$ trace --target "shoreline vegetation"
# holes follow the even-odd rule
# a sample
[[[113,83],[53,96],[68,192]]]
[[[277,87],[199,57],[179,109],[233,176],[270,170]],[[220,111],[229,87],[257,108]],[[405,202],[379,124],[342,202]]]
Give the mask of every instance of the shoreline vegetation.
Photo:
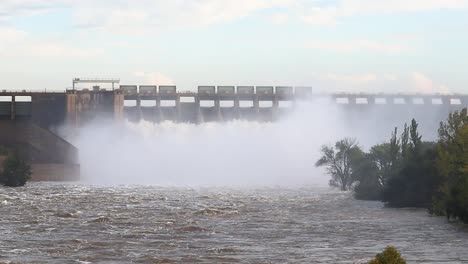
[[[383,252],[376,255],[375,258],[368,262],[368,264],[404,264],[408,263],[406,261],[397,250],[393,247],[387,247]]]
[[[468,117],[467,108],[450,113],[446,121],[440,123],[438,131],[438,140],[434,142],[423,141],[418,131],[418,123],[413,119],[410,124],[404,124],[402,132],[395,128],[388,142],[383,143],[372,146],[368,152],[363,151],[356,140],[347,138],[339,141],[333,146],[324,145],[321,149],[322,156],[316,163],[316,167],[325,167],[331,177],[330,186],[337,187],[344,191],[353,191],[355,198],[359,200],[374,200],[384,202],[387,207],[409,207],[426,208],[431,215],[446,216],[448,220],[453,219],[468,224]]]
[[[30,164],[16,153],[5,148],[0,145],[0,185],[11,187],[17,187],[24,186],[31,177],[31,168]]]

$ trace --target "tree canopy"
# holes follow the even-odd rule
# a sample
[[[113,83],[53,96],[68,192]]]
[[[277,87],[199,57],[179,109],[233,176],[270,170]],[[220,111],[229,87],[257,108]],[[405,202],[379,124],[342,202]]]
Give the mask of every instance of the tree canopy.
[[[468,122],[467,107],[462,110],[454,112],[450,114],[446,122],[441,122],[439,130],[439,140],[437,146],[437,156],[436,163],[438,171],[443,179],[434,198],[433,205],[434,214],[445,215],[449,218],[452,217],[458,218],[468,223]]]
[[[406,261],[397,250],[393,247],[388,247],[381,253],[377,254],[375,258],[372,260],[367,263],[369,264],[406,264]]]
[[[2,167],[3,165],[3,169],[0,175],[0,184],[11,187],[17,187],[25,185],[28,180],[30,179],[31,175],[31,168],[29,164],[25,160],[21,159],[18,155],[9,153],[7,157],[4,161]]]
[[[405,124],[402,132],[398,137],[398,129],[393,130],[390,141],[371,147],[368,153],[361,152],[358,159],[350,159],[350,167],[352,171],[350,178],[353,183],[352,188],[357,199],[374,200],[381,200],[391,207],[419,207],[428,208],[431,213],[461,220],[468,224],[468,116],[467,109],[465,108],[459,111],[455,111],[448,116],[447,120],[441,123],[438,131],[439,137],[437,142],[424,142],[418,130],[418,123],[413,119],[409,125]],[[331,157],[335,157],[335,161],[340,161],[334,151],[340,151],[338,142],[335,148],[322,148],[322,153],[328,153],[316,164],[326,164],[330,175],[339,175],[338,170],[334,170],[333,163]],[[352,186],[348,183],[347,188]],[[354,140],[353,144],[357,145]]]
[[[355,180],[353,176],[357,168],[356,167],[357,162],[363,158],[363,152],[357,144],[356,140],[348,138],[336,142],[335,147],[324,145],[321,149],[322,156],[316,163],[317,168],[322,166],[326,167],[327,172],[331,177],[329,184],[334,187],[339,187],[343,191],[350,190]]]

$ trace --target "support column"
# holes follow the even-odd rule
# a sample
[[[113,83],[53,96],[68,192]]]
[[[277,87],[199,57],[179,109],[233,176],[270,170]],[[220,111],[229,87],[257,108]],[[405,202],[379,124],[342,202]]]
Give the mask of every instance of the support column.
[[[460,98],[462,106],[463,107],[468,107],[468,96],[461,96]]]
[[[215,97],[214,100],[215,109],[217,118],[217,121],[223,121],[223,119],[221,115],[220,105],[220,101],[219,98]]]
[[[137,115],[138,121],[144,120],[143,119],[143,115],[141,105],[141,99],[138,93],[136,96],[136,110],[138,117]]]
[[[78,125],[78,119],[77,102],[76,98],[77,100],[76,90],[72,90],[74,91],[67,91],[66,96],[66,125],[72,128],[76,128]]]
[[[176,120],[173,120],[176,122],[180,122],[181,118],[181,111],[180,100],[180,96],[178,95],[176,95]]]
[[[240,119],[241,115],[240,117],[240,105],[238,96],[236,96],[234,100],[234,107],[235,117],[236,119]]]
[[[124,97],[122,93],[118,90],[114,90],[114,119],[118,122],[124,120]]]
[[[156,98],[156,104],[155,108],[156,114],[156,122],[162,122],[163,120],[162,110],[161,105],[161,99],[159,95],[157,95]]]
[[[442,101],[443,105],[448,106],[450,106],[451,98],[448,96],[441,96]]]
[[[259,107],[259,102],[258,95],[254,95],[253,101],[254,111],[255,118],[256,120],[260,120],[259,108],[260,106]]]
[[[199,124],[203,122],[202,117],[200,102],[200,100],[198,96],[195,96],[195,105],[196,111],[195,109],[196,113],[196,123]]]
[[[11,120],[15,120],[16,118],[16,102],[15,95],[12,95],[11,104]]]
[[[273,99],[272,108],[272,117],[273,121],[276,121],[279,117],[279,100],[278,96],[275,95]]]
[[[158,99],[154,98],[155,105],[152,110],[152,120],[154,123],[158,122],[159,118],[158,120],[158,107],[157,100]]]

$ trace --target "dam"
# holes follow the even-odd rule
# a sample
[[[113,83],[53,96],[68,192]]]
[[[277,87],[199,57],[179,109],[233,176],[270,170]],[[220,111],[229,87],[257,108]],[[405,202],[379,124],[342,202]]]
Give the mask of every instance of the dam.
[[[246,120],[258,122],[275,122],[281,120],[302,104],[320,105],[313,111],[320,111],[323,104],[324,116],[328,115],[326,105],[335,105],[345,116],[344,120],[351,123],[366,120],[377,128],[392,118],[413,117],[420,120],[436,124],[446,118],[449,113],[468,106],[468,94],[381,94],[359,93],[314,93],[311,87],[272,86],[198,86],[195,92],[180,92],[174,85],[116,85],[116,80],[106,80],[112,83],[112,88],[105,88],[95,85],[90,88],[79,89],[75,86],[62,92],[17,91],[0,90],[0,145],[15,149],[28,158],[33,168],[33,180],[79,180],[80,170],[78,155],[78,149],[65,139],[72,137],[81,127],[97,119],[137,122],[144,120],[155,123],[166,122],[201,124],[205,122],[225,122],[233,120]],[[79,79],[90,83],[99,81]],[[309,118],[305,115],[300,118]]]
[[[460,109],[468,105],[468,95],[460,94],[387,94],[353,93],[313,93],[311,87],[265,86],[199,86],[197,92],[178,92],[176,86],[120,85],[117,89],[109,90],[95,86],[91,89],[73,89],[62,92],[13,92],[4,90],[0,92],[0,120],[18,120],[29,121],[43,128],[54,130],[65,125],[72,128],[79,127],[96,118],[106,118],[116,120],[128,120],[134,122],[142,120],[157,122],[169,121],[185,123],[220,122],[238,119],[265,122],[274,122],[292,110],[298,104],[302,102],[328,104],[335,104],[350,113],[363,113],[370,110],[389,110],[396,115],[403,112],[431,112],[445,116],[451,111]]]

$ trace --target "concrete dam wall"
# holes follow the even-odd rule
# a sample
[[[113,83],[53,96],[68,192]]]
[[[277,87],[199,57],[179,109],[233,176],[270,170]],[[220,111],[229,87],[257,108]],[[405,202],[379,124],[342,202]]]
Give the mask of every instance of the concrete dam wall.
[[[176,86],[121,85],[119,88],[111,91],[94,87],[94,89],[70,90],[63,93],[26,93],[0,92],[0,97],[11,97],[10,101],[0,101],[0,119],[17,120],[29,120],[41,127],[55,131],[59,127],[65,125],[73,129],[84,125],[96,118],[104,118],[117,121],[127,119],[134,122],[144,120],[155,122],[171,121],[186,123],[221,122],[237,119],[265,122],[274,122],[290,112],[301,102],[307,102],[311,104],[332,104],[342,108],[344,112],[355,115],[365,117],[368,112],[381,112],[381,119],[389,118],[393,115],[427,113],[433,113],[437,116],[447,116],[450,111],[458,110],[468,106],[468,95],[454,94],[450,95],[430,94],[349,94],[341,93],[321,94],[313,93],[311,88],[307,87],[265,86],[199,86],[197,92],[178,92]],[[30,98],[27,102],[16,100],[25,97]]]
[[[27,160],[31,163],[32,171],[32,181],[71,181],[80,179],[80,167],[78,161],[78,149],[71,144],[55,134],[28,121],[13,121],[0,120],[0,145],[4,146],[18,153],[23,158]]]

